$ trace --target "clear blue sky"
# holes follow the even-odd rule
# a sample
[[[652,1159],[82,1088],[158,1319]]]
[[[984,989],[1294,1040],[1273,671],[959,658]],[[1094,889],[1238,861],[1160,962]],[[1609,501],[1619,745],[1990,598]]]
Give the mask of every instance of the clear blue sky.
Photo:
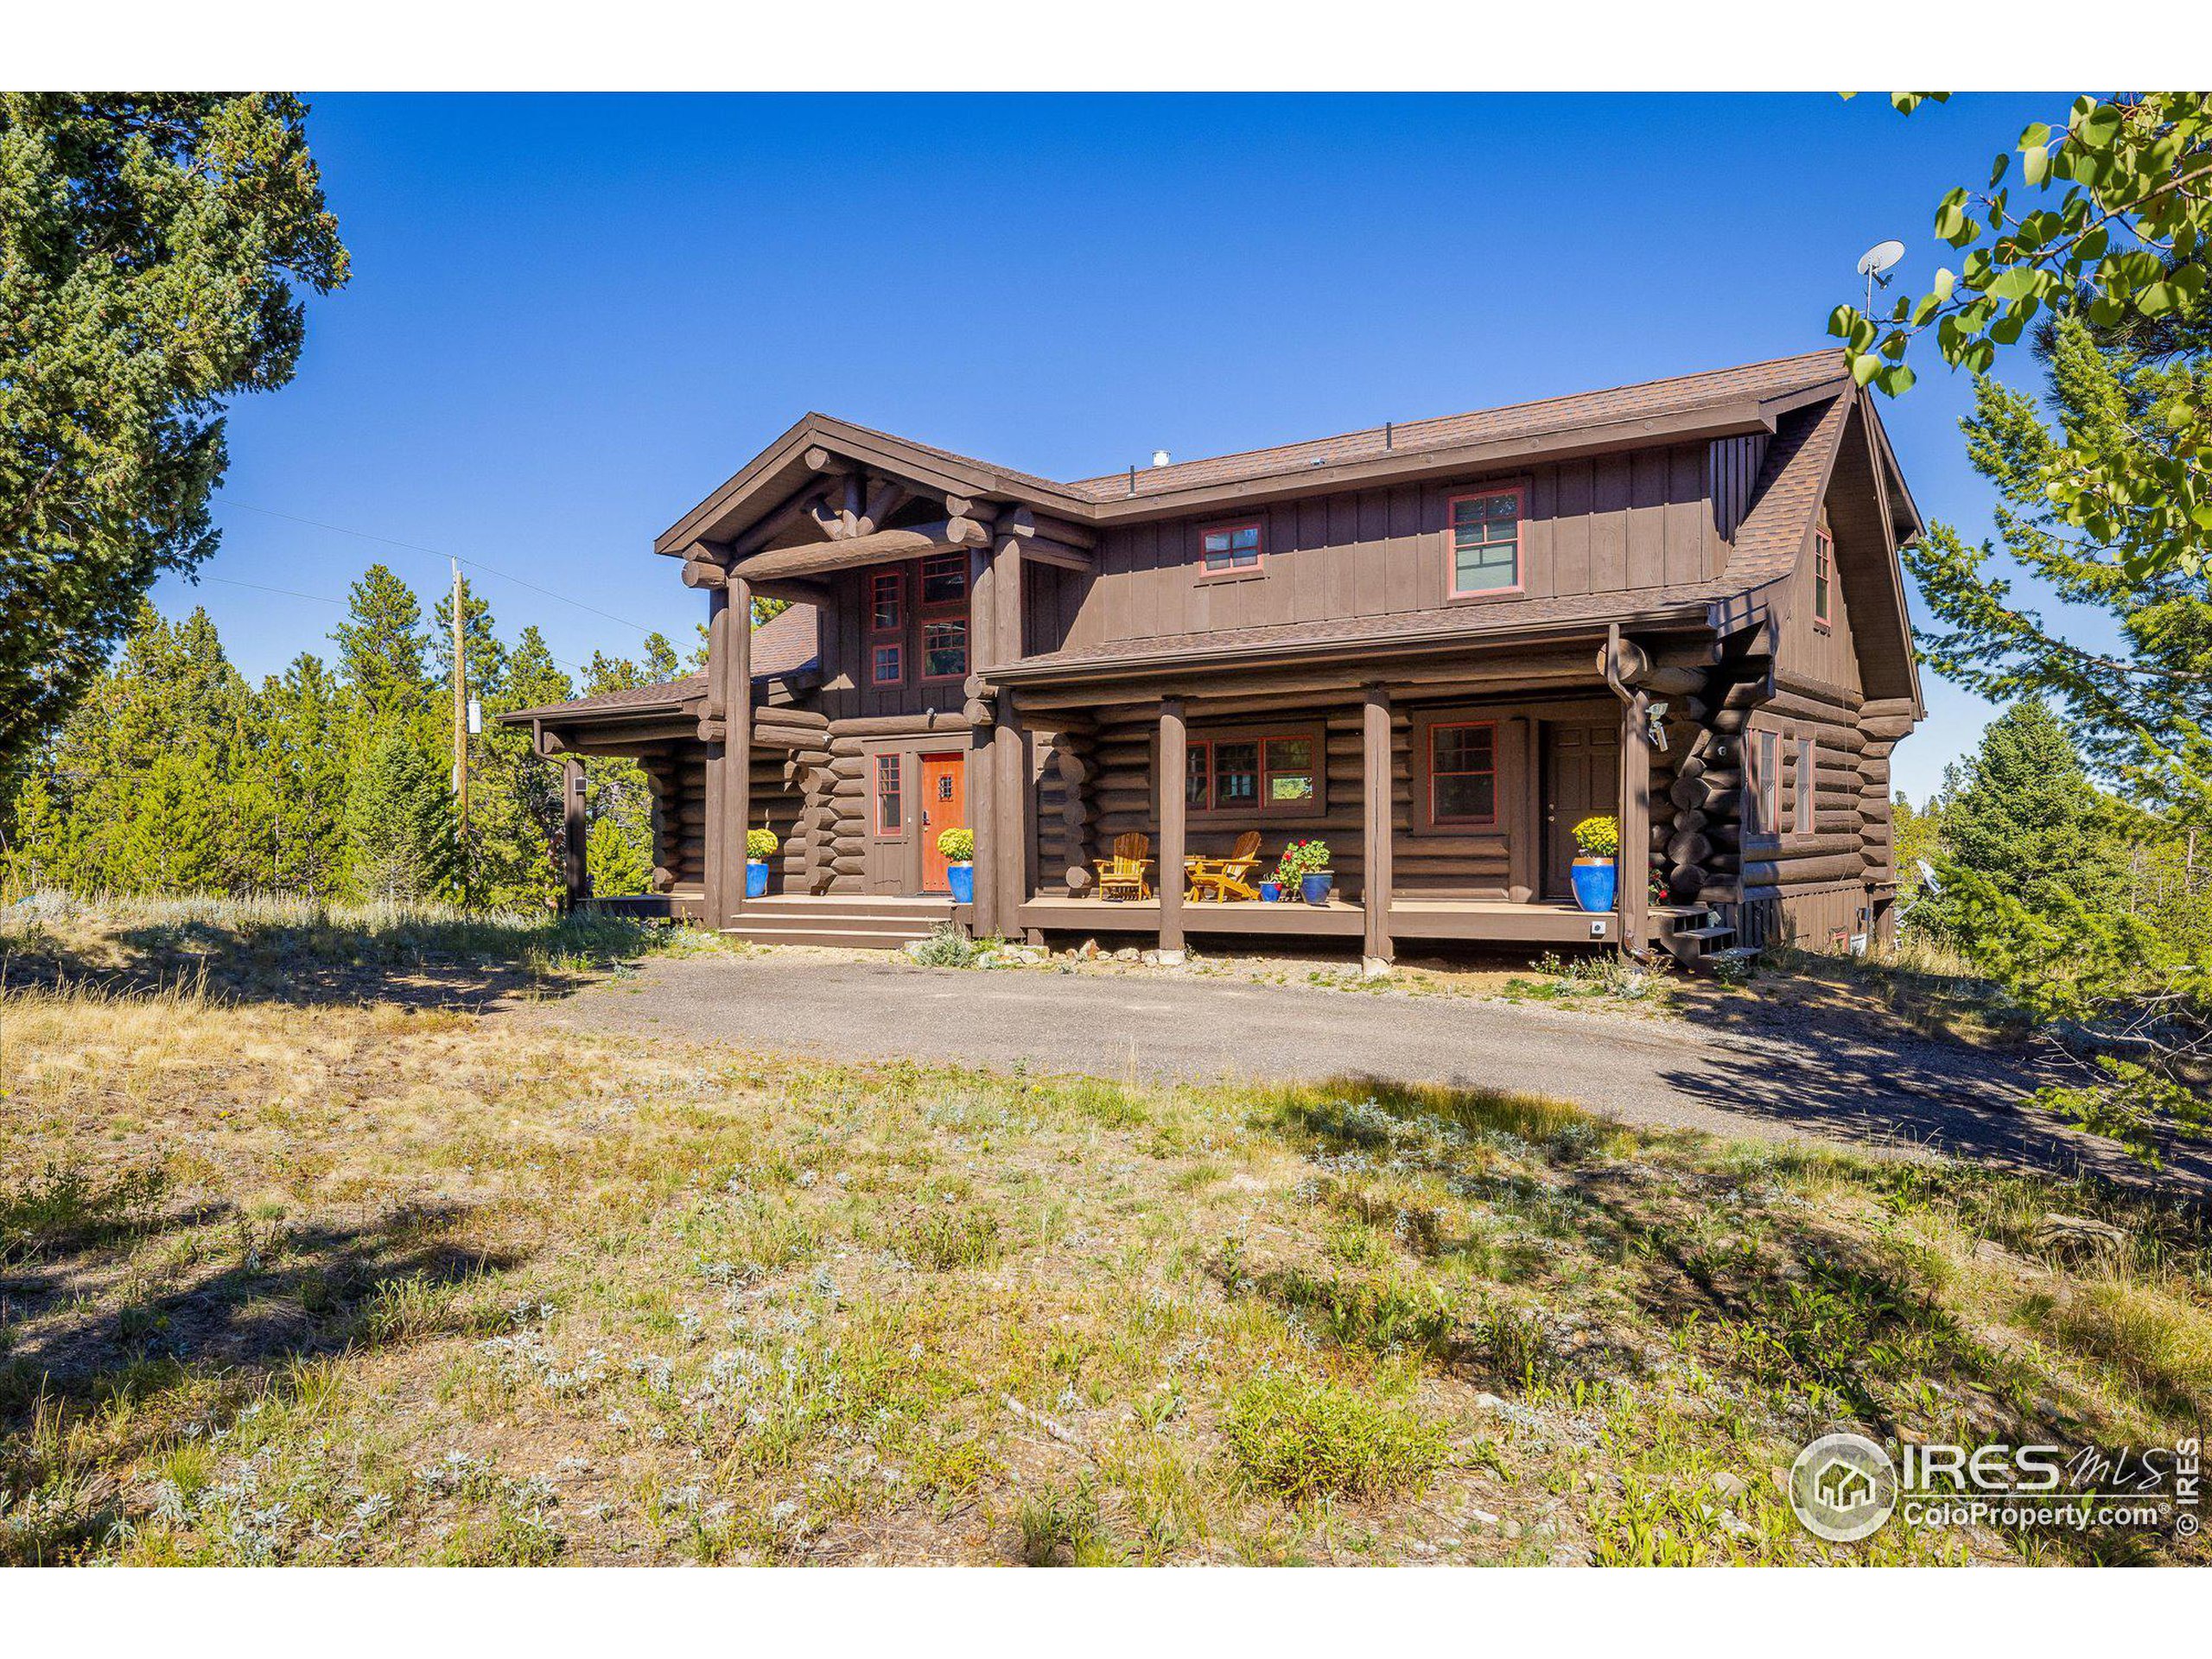
[[[170,613],[205,603],[242,670],[258,677],[325,641],[339,607],[231,582],[339,599],[365,563],[382,557],[429,598],[448,578],[444,560],[269,516],[273,512],[473,557],[689,645],[703,608],[650,539],[804,411],[816,408],[1053,477],[1109,472],[1165,448],[1183,458],[1783,354],[1822,345],[1827,310],[1857,293],[1856,256],[1886,236],[1908,242],[1902,282],[1921,282],[1941,260],[1929,230],[1934,202],[2065,98],[1971,97],[1902,119],[1878,97],[329,97],[315,99],[309,133],[355,269],[349,288],[315,304],[296,382],[233,409],[231,473],[214,507],[225,541],[197,589],[165,579],[155,597]],[[1968,385],[1927,365],[1920,388],[1885,414],[1923,512],[1986,534],[1988,499],[1955,431]],[[635,652],[641,634],[620,623],[479,572],[504,636],[535,621],[562,658]],[[1897,754],[1900,783],[1918,799],[1976,735],[1987,709],[1930,676],[1930,721]]]

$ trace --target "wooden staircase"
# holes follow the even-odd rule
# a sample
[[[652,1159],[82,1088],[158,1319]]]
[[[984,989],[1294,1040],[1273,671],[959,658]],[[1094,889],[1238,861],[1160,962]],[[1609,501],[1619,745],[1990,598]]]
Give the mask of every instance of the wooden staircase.
[[[1686,966],[1695,966],[1726,948],[1734,938],[1734,928],[1720,922],[1711,908],[1704,906],[1655,906],[1651,914],[1656,944]]]
[[[890,950],[929,936],[936,928],[954,920],[954,905],[949,898],[850,894],[772,896],[746,900],[735,924],[721,930],[725,935],[760,944],[799,944]]]

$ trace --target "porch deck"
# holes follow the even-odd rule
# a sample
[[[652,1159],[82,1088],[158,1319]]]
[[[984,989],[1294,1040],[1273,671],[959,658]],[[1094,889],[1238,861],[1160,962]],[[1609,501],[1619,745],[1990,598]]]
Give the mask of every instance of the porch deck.
[[[1619,937],[1614,912],[1587,913],[1567,903],[1395,899],[1389,908],[1391,933],[1400,938],[1519,943],[1615,943]],[[1366,913],[1363,904],[1334,898],[1325,906],[1185,900],[1181,906],[1182,925],[1187,933],[1301,938],[1361,938]],[[1021,928],[1065,931],[1157,933],[1161,919],[1158,899],[1121,901],[1039,894],[1021,905],[1018,917]]]

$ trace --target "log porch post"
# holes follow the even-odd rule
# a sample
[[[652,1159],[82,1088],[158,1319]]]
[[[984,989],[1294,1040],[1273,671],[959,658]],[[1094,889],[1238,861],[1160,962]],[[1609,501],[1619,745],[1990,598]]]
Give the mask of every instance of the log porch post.
[[[995,801],[996,717],[988,703],[972,695],[964,710],[971,722],[964,782],[969,827],[975,835],[974,895],[969,922],[970,933],[976,938],[999,937],[1004,931],[999,917],[1001,858]],[[1001,571],[990,549],[978,549],[970,553],[970,693],[982,691],[981,677],[997,664],[997,615],[1001,588]]]
[[[702,862],[702,921],[709,929],[721,929],[729,920],[722,895],[724,814],[722,798],[727,767],[725,742],[712,740],[705,744],[703,810],[705,814],[704,854]],[[729,595],[724,585],[709,589],[708,687],[705,712],[709,720],[720,713],[727,724],[727,707],[724,702],[724,666],[728,659]]]
[[[1181,698],[1167,697],[1160,704],[1158,779],[1160,842],[1155,890],[1160,912],[1158,950],[1162,963],[1180,963],[1185,956],[1182,910],[1185,828],[1186,728]]]
[[[585,772],[580,757],[571,754],[563,758],[563,865],[564,911],[574,911],[590,897],[587,849]]]
[[[1027,875],[1032,840],[1028,827],[1033,804],[1026,760],[1027,746],[1010,691],[1002,689],[995,700],[991,763],[994,770],[992,837],[996,850],[986,875],[997,878],[1000,931],[1011,937],[1019,931],[1020,906],[1027,896]],[[995,557],[995,662],[1002,664],[1019,660],[1024,652],[1023,618],[1026,578],[1021,546],[1017,537],[1001,539]]]
[[[1377,683],[1366,687],[1363,724],[1364,877],[1363,896],[1364,913],[1363,973],[1377,977],[1389,971],[1393,952],[1389,916],[1393,882],[1392,734],[1390,702],[1387,689]]]
[[[1622,950],[1638,956],[1644,950],[1649,928],[1649,906],[1651,745],[1644,698],[1632,696],[1624,704],[1620,747],[1622,776],[1618,817],[1620,839],[1617,857],[1617,911]]]

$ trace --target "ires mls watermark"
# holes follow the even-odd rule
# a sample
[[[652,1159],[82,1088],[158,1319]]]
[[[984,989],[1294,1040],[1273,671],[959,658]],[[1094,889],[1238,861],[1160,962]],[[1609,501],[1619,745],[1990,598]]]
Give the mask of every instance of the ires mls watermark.
[[[1893,1453],[1880,1442],[1853,1430],[1826,1433],[1802,1449],[1789,1471],[1788,1497],[1807,1530],[1827,1541],[1849,1544],[1868,1538],[1895,1517],[1915,1528],[1962,1526],[2163,1529],[2185,1541],[2199,1532],[2203,1500],[2200,1440],[2190,1437],[2167,1446],[2107,1447],[1994,1443],[1971,1447],[1945,1443],[1904,1442]]]

